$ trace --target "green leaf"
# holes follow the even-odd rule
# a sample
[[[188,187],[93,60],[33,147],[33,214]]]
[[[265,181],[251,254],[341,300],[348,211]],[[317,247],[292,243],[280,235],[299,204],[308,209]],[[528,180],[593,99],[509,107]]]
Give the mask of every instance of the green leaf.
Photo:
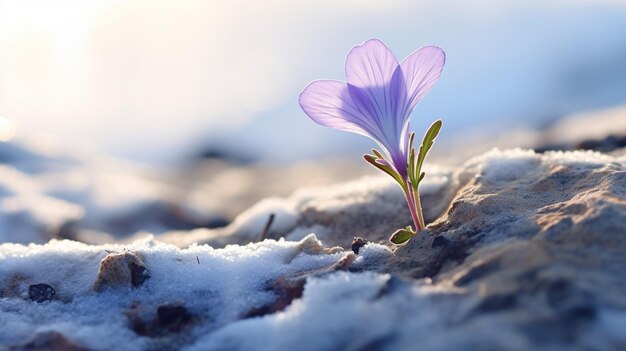
[[[425,159],[428,152],[431,148],[436,138],[440,131],[442,126],[442,120],[437,120],[431,125],[424,136],[423,140],[418,152],[417,159],[413,175],[414,178],[418,178],[418,181],[413,185],[417,188],[418,184],[423,178],[423,173],[421,170]]]
[[[408,242],[412,237],[416,235],[416,232],[409,226],[405,227],[407,228],[397,230],[397,231],[392,234],[389,240],[391,242],[398,245]]]
[[[415,166],[415,148],[411,147],[408,157],[408,167],[407,165],[408,171],[409,181],[413,182],[415,181],[414,177],[414,173],[413,170]]]
[[[410,132],[409,137],[408,147],[409,153],[407,156],[408,160],[407,161],[407,171],[409,179],[409,181],[413,181],[414,180],[413,175],[413,171],[415,164],[415,150],[413,146],[415,134],[414,132]]]
[[[375,167],[391,176],[401,185],[404,190],[405,186],[403,181],[400,175],[392,168],[388,166],[380,164],[381,163],[375,162],[380,159],[373,155],[366,154],[363,157],[367,162],[371,164]]]

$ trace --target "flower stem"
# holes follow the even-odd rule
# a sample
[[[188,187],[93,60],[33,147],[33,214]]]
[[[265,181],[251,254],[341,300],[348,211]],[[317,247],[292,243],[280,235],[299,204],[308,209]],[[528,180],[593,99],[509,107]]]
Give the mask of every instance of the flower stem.
[[[419,198],[419,194],[415,192],[415,190],[412,184],[409,181],[407,185],[406,199],[415,227],[415,232],[419,231],[424,227],[420,202]]]
[[[415,206],[418,218],[420,225],[421,229],[425,227],[425,223],[422,210],[419,192],[417,189],[414,192],[414,198]]]

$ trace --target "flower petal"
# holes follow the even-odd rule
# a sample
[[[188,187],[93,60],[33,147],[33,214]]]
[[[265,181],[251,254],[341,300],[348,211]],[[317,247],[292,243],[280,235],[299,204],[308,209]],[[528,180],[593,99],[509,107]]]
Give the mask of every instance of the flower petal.
[[[405,138],[408,115],[403,114],[406,103],[406,88],[402,71],[398,69],[398,61],[392,52],[380,41],[376,39],[370,39],[361,45],[354,47],[348,54],[346,60],[346,76],[350,95],[356,106],[364,115],[370,116],[377,128],[378,135],[375,139],[384,150],[398,171],[403,174],[406,167]]]
[[[345,70],[347,83],[359,89],[370,101],[371,105],[368,112],[382,120],[394,118],[398,99],[398,85],[399,81],[392,79],[398,66],[398,62],[394,54],[379,39],[370,39],[362,44],[354,47],[348,54],[346,59]]]
[[[345,69],[346,77],[348,83],[361,88],[370,87],[383,87],[389,82],[398,64],[398,62],[394,54],[379,39],[370,39],[362,44],[354,47],[347,55]]]
[[[376,139],[379,134],[375,125],[369,116],[364,115],[356,106],[349,93],[347,83],[333,80],[318,80],[311,83],[304,89],[299,98],[299,104],[304,111],[312,120],[321,125],[337,129],[356,133]]]
[[[415,51],[411,54],[400,64],[400,68],[403,74],[407,92],[407,99],[404,114],[409,115],[419,101],[435,84],[438,81],[445,63],[445,53],[441,48],[434,46],[425,46]]]

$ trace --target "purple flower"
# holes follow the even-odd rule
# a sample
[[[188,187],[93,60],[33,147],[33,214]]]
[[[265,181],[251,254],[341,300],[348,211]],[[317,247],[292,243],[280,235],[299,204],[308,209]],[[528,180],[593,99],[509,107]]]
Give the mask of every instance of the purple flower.
[[[434,46],[425,46],[412,53],[400,64],[394,54],[379,39],[371,39],[360,45],[355,47],[348,53],[345,66],[346,82],[331,80],[318,80],[309,84],[300,95],[299,104],[307,115],[318,124],[367,136],[377,142],[395,170],[402,178],[406,178],[407,172],[409,117],[417,103],[434,85],[438,81],[445,62],[445,54],[441,48]]]
[[[415,51],[400,63],[389,49],[378,39],[370,39],[361,45],[354,47],[347,55],[345,69],[347,82],[331,80],[320,80],[310,83],[300,95],[299,102],[305,113],[315,122],[328,127],[360,134],[372,138],[383,149],[383,153],[372,149],[374,155],[364,155],[365,160],[394,178],[402,187],[415,226],[415,230],[409,226],[394,233],[390,239],[394,244],[404,243],[425,226],[418,189],[419,185],[425,174],[422,170],[423,163],[443,123],[439,120],[433,123],[426,133],[417,153],[413,146],[414,133],[409,133],[409,117],[417,103],[434,85],[438,80],[445,63],[445,54],[442,49],[434,46],[425,46]]]

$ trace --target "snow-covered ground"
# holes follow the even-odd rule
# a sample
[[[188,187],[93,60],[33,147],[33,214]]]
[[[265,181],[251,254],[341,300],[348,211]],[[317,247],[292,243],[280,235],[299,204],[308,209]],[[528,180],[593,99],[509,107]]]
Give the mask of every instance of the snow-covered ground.
[[[554,349],[550,346],[614,349],[626,346],[626,339],[620,331],[626,323],[626,296],[616,288],[625,278],[613,274],[624,268],[626,206],[623,202],[626,185],[626,158],[591,152],[552,152],[542,155],[520,149],[508,151],[494,151],[469,161],[454,174],[455,193],[450,209],[406,246],[390,247],[372,242],[356,250],[325,246],[312,233],[299,241],[265,239],[260,242],[218,248],[193,244],[183,250],[150,237],[130,244],[87,245],[73,241],[52,241],[43,245],[0,244],[0,344],[32,346],[50,339],[61,345],[97,350],[117,349],[130,350],[163,349],[209,350],[290,349],[316,350],[407,349],[417,345],[427,350],[486,349]],[[385,205],[385,197],[369,197],[372,181],[368,178],[347,185],[334,190],[338,201],[329,204],[327,193],[310,193],[309,197],[324,199],[316,210],[329,215],[322,221],[329,231],[344,215],[353,218],[355,228],[363,228],[356,218],[365,210],[359,201],[388,215],[396,209]],[[557,326],[542,336],[540,327],[524,326],[543,321]],[[331,234],[350,239],[355,233],[346,227]],[[244,214],[242,222],[258,223],[258,218]],[[293,206],[291,217],[300,218],[304,212]],[[380,191],[394,193],[393,188],[382,186]],[[265,216],[277,209],[264,206]],[[390,231],[395,223],[384,222]],[[568,256],[589,261],[571,261]],[[554,253],[544,252],[548,244]]]
[[[574,151],[493,150],[452,166],[438,167],[429,162],[422,193],[429,226],[405,246],[392,246],[385,240],[393,230],[411,222],[400,190],[383,176],[361,177],[361,168],[349,166],[306,188],[298,178],[317,171],[305,167],[277,173],[297,180],[277,180],[269,188],[281,194],[260,201],[220,228],[201,228],[212,205],[188,204],[183,197],[172,196],[183,182],[171,182],[177,175],[102,157],[54,153],[20,142],[0,145],[0,348],[18,349],[89,350],[251,350],[401,350],[418,348],[428,350],[547,350],[586,349],[619,350],[626,348],[626,295],[624,291],[626,262],[626,148],[617,146],[610,152]],[[583,126],[594,118],[578,118],[533,135],[569,135],[568,130],[580,130],[579,139],[549,140],[562,149],[574,148],[586,139],[601,140],[604,133]],[[211,188],[227,208],[229,198],[224,179],[199,165],[191,171],[180,171],[191,179],[205,172],[221,186],[197,180],[188,187]],[[229,179],[248,179],[266,173],[265,181],[272,182],[271,172],[258,165],[228,165]],[[622,112],[599,114],[604,124],[609,115],[621,121]],[[247,188],[256,186],[251,180],[233,182]],[[367,240],[360,245],[352,245],[356,235]],[[270,195],[261,191],[246,201]]]

